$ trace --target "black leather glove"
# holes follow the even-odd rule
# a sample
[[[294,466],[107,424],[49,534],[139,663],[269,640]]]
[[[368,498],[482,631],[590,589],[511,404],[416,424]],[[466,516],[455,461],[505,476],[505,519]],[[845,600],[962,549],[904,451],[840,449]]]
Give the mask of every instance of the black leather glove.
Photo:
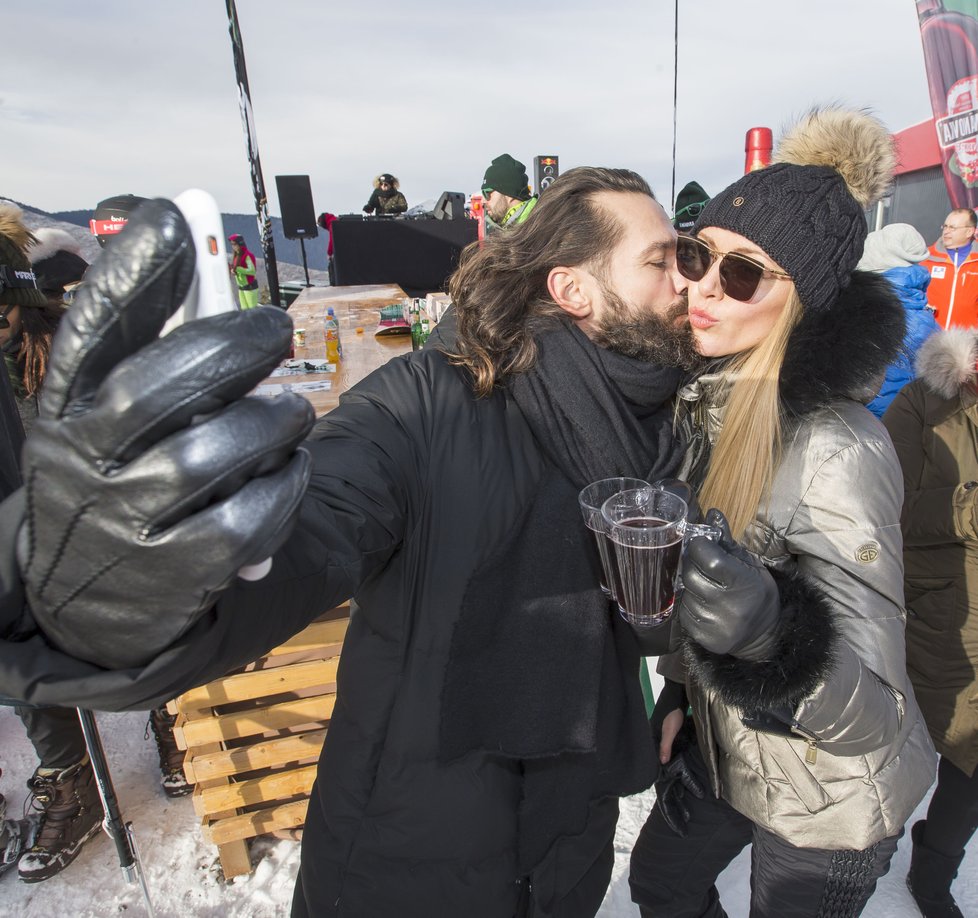
[[[726,654],[752,661],[767,660],[776,643],[776,627],[781,610],[778,588],[772,576],[761,563],[731,538],[728,523],[720,510],[712,509],[707,513],[706,522],[721,529],[721,538],[717,543],[701,537],[691,539],[684,555],[682,565],[683,592],[678,602],[681,624],[689,637],[707,650],[717,654]]]
[[[676,752],[668,763],[660,767],[659,777],[654,784],[656,792],[656,803],[667,825],[673,832],[681,837],[686,837],[690,813],[685,798],[687,792],[699,799],[706,797],[704,789],[690,769],[684,752]]]
[[[206,612],[241,567],[267,558],[289,535],[309,476],[309,454],[296,448],[314,423],[311,405],[299,396],[285,395],[275,400],[244,397],[287,353],[292,325],[286,313],[268,306],[189,322],[159,340],[158,333],[189,288],[196,260],[188,226],[172,202],[156,200],[144,204],[92,268],[56,336],[43,392],[41,413],[25,449],[26,516],[17,536],[17,559],[34,619],[57,648],[110,669],[142,665],[175,640]]]

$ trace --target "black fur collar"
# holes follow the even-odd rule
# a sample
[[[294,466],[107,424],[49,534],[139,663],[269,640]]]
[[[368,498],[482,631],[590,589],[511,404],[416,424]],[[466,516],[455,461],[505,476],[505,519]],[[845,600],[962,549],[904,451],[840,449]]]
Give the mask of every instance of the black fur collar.
[[[906,328],[905,311],[892,285],[882,275],[854,270],[849,285],[828,309],[816,310],[807,309],[790,336],[780,376],[780,390],[783,401],[792,413],[806,414],[840,396],[869,401],[875,393],[886,369],[902,348]]]

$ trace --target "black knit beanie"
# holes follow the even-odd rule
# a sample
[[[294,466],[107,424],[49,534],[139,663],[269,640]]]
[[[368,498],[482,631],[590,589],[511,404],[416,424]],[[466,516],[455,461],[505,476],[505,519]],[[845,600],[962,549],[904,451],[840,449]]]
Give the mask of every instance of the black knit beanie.
[[[15,205],[7,203],[0,205],[0,305],[41,306],[48,300],[38,287],[27,252],[29,247],[34,242],[34,237],[23,222],[23,211]]]
[[[883,195],[891,179],[896,157],[891,136],[881,122],[866,113],[838,109],[814,110],[781,141],[774,164],[747,174],[711,199],[696,222],[696,232],[712,226],[734,231],[752,241],[791,276],[803,306],[809,309],[824,309],[831,305],[846,286],[862,255],[867,229],[865,210]]]
[[[486,188],[497,191],[506,196],[526,201],[530,196],[529,181],[525,165],[508,154],[502,154],[494,159],[491,164],[486,170],[482,185]]]

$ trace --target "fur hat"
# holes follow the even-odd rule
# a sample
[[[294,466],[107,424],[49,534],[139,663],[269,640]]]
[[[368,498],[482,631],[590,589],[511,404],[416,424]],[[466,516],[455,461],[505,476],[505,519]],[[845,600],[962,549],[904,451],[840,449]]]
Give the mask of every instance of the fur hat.
[[[684,186],[676,197],[674,219],[673,217],[674,227],[678,232],[687,233],[691,232],[695,224],[696,219],[705,205],[710,200],[709,196],[698,182],[692,181]]]
[[[55,227],[40,228],[34,233],[35,241],[28,251],[39,289],[49,297],[60,297],[67,286],[81,281],[89,264],[82,256],[79,242],[65,230]]]
[[[525,165],[508,154],[502,154],[494,159],[486,171],[482,183],[483,189],[495,190],[508,197],[527,201],[530,197],[529,181]]]
[[[881,198],[890,183],[896,161],[893,139],[883,124],[866,112],[828,108],[813,110],[782,139],[771,166],[746,174],[710,201],[697,221],[696,231],[713,226],[736,232],[755,243],[791,276],[802,304],[809,309],[826,309],[850,282],[850,277],[862,255],[867,229],[864,210]]]
[[[0,208],[0,305],[43,306],[48,300],[38,287],[27,252],[35,238],[23,221],[23,210],[11,203],[1,203]]]
[[[921,262],[928,257],[928,247],[923,237],[913,226],[903,223],[893,223],[867,235],[864,247],[863,255],[857,266],[859,270],[881,272],[898,267],[904,267]]]
[[[381,182],[387,183],[395,191],[399,189],[399,182],[397,178],[390,174],[386,173],[382,173],[376,177],[373,182],[373,186],[375,189],[379,188]]]

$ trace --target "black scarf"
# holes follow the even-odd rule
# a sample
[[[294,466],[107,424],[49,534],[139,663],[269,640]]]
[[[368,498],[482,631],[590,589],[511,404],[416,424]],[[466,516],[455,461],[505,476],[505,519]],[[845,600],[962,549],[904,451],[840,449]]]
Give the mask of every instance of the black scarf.
[[[444,762],[474,751],[521,760],[524,773],[519,846],[521,870],[529,872],[558,837],[583,832],[589,801],[602,796],[632,794],[650,785],[656,772],[638,675],[639,652],[630,629],[609,606],[598,585],[599,564],[592,534],[584,527],[576,495],[589,482],[607,477],[630,476],[653,480],[671,475],[679,465],[683,449],[672,433],[670,405],[680,377],[679,370],[661,368],[597,348],[569,322],[558,321],[536,337],[540,351],[534,368],[513,378],[508,388],[549,462],[534,499],[515,528],[513,538],[471,577],[455,631],[443,689],[440,756]]]

